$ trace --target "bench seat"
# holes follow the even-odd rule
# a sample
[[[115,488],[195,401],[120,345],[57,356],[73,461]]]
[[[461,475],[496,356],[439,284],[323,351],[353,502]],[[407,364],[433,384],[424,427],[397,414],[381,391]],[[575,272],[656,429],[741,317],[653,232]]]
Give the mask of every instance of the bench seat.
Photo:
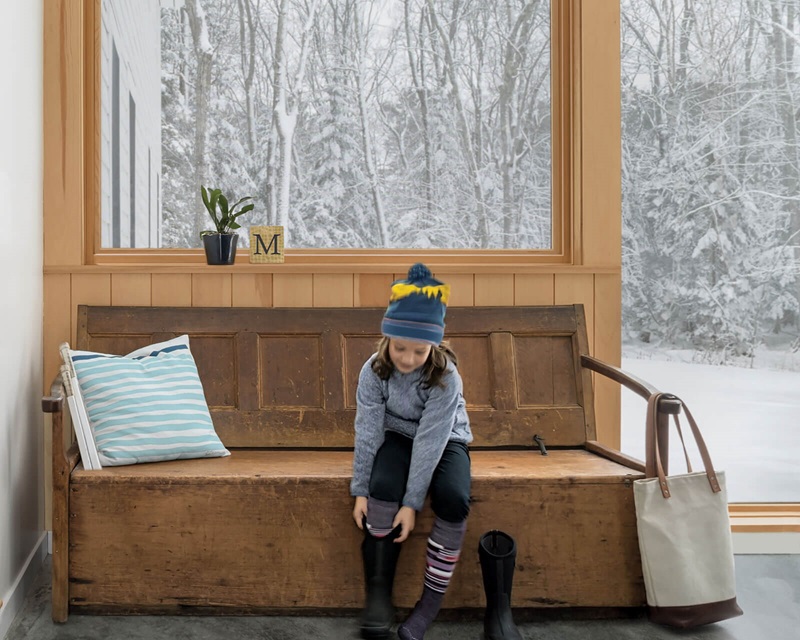
[[[209,483],[256,484],[302,479],[339,482],[345,481],[348,488],[351,477],[353,453],[349,451],[271,450],[243,449],[233,451],[230,457],[192,460],[189,464],[182,460],[104,468],[98,471],[86,471],[79,463],[72,475],[72,484],[117,483],[149,483],[190,484],[202,481]],[[541,455],[538,450],[522,451],[471,450],[473,485],[484,482],[521,480],[545,484],[614,483],[644,477],[644,474],[583,449],[549,450],[547,456]]]
[[[352,500],[348,495],[353,456],[351,451],[265,450],[233,450],[231,457],[104,468],[100,471],[73,470],[70,497],[70,607],[93,612],[177,612],[196,607],[255,612],[340,609],[358,609],[364,598],[358,547],[361,536],[351,519]],[[551,450],[546,457],[535,451],[473,451],[473,504],[464,552],[447,600],[464,609],[484,606],[476,543],[481,534],[496,527],[516,537],[519,550],[513,605],[525,607],[623,607],[641,604],[640,584],[629,578],[640,574],[630,486],[642,473],[585,450]],[[417,561],[399,565],[395,600],[399,607],[411,607],[418,597],[424,566],[424,549],[433,518],[426,507],[402,552]],[[631,566],[619,567],[620,559]]]

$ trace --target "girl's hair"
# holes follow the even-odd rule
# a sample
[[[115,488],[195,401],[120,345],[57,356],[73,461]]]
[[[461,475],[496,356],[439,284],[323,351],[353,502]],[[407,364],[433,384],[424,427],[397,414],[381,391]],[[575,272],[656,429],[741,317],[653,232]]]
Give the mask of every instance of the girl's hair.
[[[446,372],[448,359],[457,365],[457,356],[446,341],[437,346],[432,346],[428,357],[422,368],[422,382],[427,387],[439,386],[444,387],[447,386],[442,379]],[[395,368],[389,355],[389,348],[390,338],[383,336],[377,344],[377,355],[372,364],[373,371],[383,380],[387,380]]]

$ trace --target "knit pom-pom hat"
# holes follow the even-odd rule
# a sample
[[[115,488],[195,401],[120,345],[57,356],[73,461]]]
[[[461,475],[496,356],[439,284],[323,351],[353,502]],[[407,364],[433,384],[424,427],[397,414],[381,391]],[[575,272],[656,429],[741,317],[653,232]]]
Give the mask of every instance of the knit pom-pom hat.
[[[433,278],[429,269],[423,263],[417,263],[410,268],[406,280],[397,280],[392,284],[389,304],[383,319],[381,329],[383,336],[426,343],[436,346],[440,344],[444,335],[444,320],[451,287]]]

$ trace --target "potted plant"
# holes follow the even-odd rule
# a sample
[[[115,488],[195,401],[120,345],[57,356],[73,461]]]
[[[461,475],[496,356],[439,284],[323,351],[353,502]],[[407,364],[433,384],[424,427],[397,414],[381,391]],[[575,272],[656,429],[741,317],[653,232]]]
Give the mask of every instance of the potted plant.
[[[201,193],[203,202],[214,224],[214,229],[205,230],[200,233],[203,240],[208,265],[229,265],[234,263],[239,235],[233,230],[241,228],[235,219],[255,208],[252,203],[242,206],[245,201],[252,200],[252,197],[244,197],[231,206],[220,189],[207,189],[201,184]],[[236,211],[240,206],[240,210]]]

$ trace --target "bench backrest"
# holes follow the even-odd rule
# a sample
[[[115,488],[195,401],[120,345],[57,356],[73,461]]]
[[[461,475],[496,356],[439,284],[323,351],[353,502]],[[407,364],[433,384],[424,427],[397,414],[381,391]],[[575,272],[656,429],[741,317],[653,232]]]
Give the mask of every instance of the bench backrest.
[[[217,432],[227,447],[352,448],[356,382],[362,364],[375,349],[384,308],[253,308],[115,307],[79,306],[76,348],[122,355],[145,345],[188,334]],[[476,447],[533,447],[533,435],[540,435],[549,446],[578,446],[596,437],[590,373],[580,367],[580,355],[588,353],[586,326],[582,305],[527,307],[454,307],[447,310],[446,337],[457,354]]]

